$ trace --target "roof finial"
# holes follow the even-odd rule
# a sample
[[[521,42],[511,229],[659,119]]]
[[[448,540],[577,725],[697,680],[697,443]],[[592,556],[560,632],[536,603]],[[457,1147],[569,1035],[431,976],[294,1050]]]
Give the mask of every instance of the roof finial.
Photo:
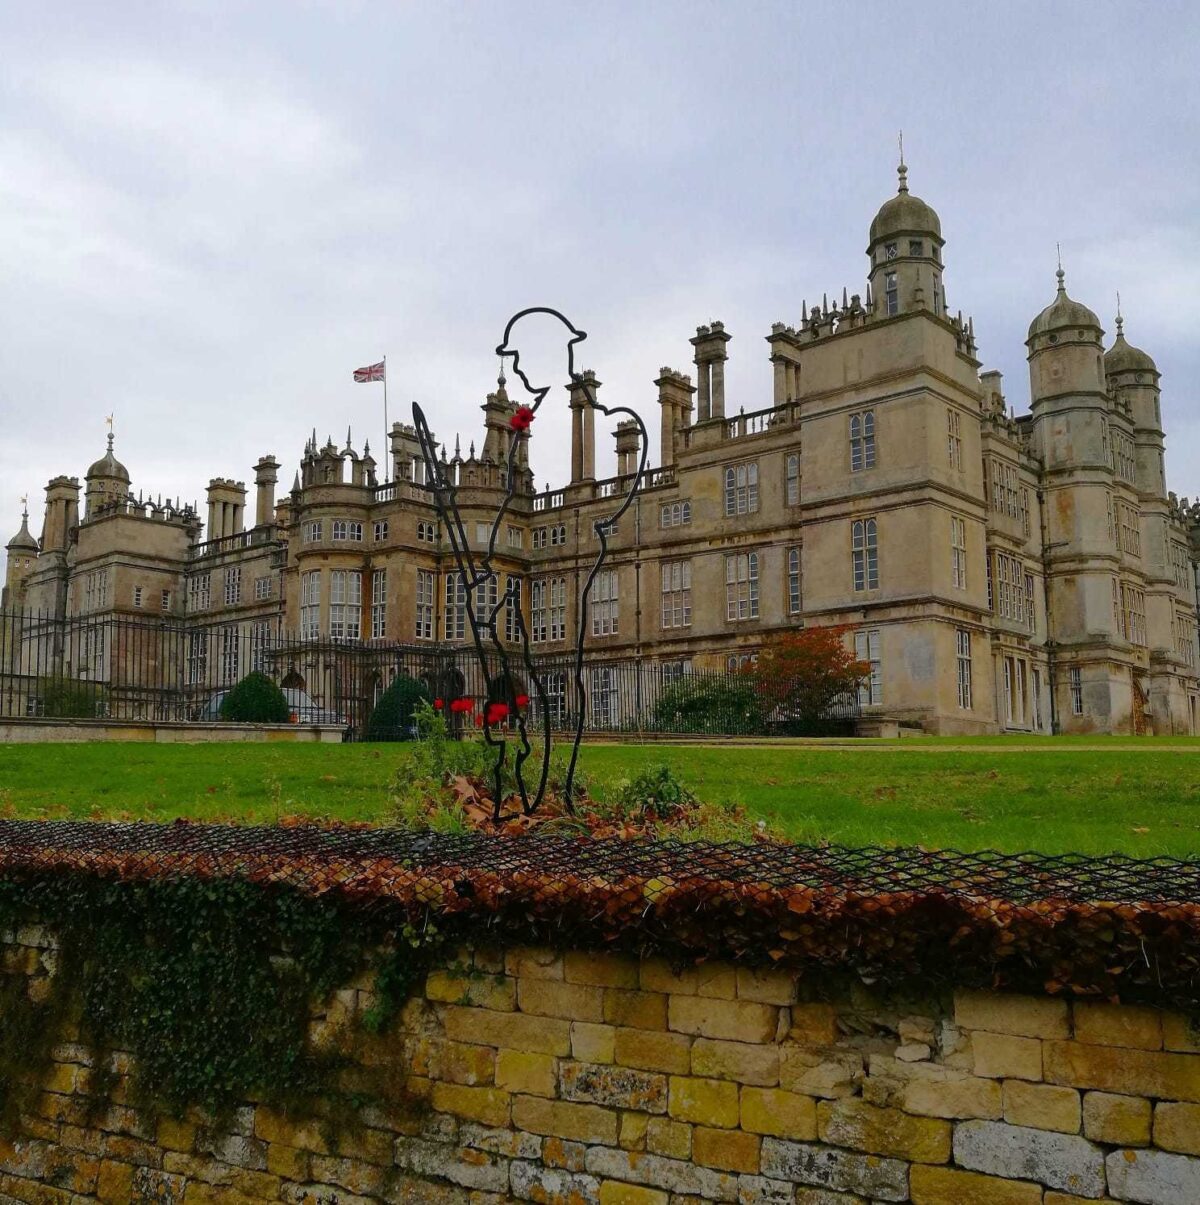
[[[898,138],[899,150],[899,155],[898,174],[899,178],[898,193],[908,193],[907,176],[907,167],[904,160],[903,141],[903,131],[900,129]]]
[[[1061,248],[1061,244],[1056,241],[1057,265],[1056,277],[1058,282],[1058,291],[1065,294],[1065,273],[1062,266]]]
[[[28,520],[28,510],[27,508],[28,496],[23,494],[21,498],[23,520]]]
[[[109,428],[107,436],[107,443],[108,451],[111,452],[113,448],[114,436],[113,427],[115,412],[111,412],[105,419],[106,424]]]
[[[1118,338],[1123,337],[1123,317],[1121,311],[1121,305],[1119,289],[1116,293],[1116,332]]]

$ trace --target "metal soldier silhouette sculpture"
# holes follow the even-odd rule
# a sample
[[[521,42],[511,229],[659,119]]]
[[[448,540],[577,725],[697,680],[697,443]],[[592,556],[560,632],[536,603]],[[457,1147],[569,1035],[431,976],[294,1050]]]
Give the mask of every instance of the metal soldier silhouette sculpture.
[[[564,793],[564,805],[572,811],[576,768],[587,700],[584,678],[584,643],[591,590],[608,554],[608,533],[630,506],[641,485],[647,464],[648,436],[642,418],[629,407],[600,405],[590,380],[575,368],[575,347],[588,336],[558,311],[547,307],[529,307],[510,317],[496,351],[503,363],[507,359],[530,399],[513,413],[502,471],[503,498],[490,527],[488,541],[477,560],[473,554],[457,504],[457,487],[441,459],[420,405],[413,403],[413,417],[426,474],[426,484],[438,509],[465,593],[465,608],[471,641],[489,692],[483,708],[483,738],[496,751],[493,772],[494,820],[501,820],[504,801],[503,778],[511,722],[515,722],[517,747],[513,759],[513,775],[521,811],[529,816],[542,804],[549,776],[551,743],[551,706],[545,683],[531,654],[529,633],[520,606],[520,592],[511,581],[502,595],[494,563],[497,539],[516,494],[521,445],[530,438],[530,428],[552,387],[532,381],[518,345],[520,323],[535,316],[546,316],[563,326],[569,391],[581,391],[585,406],[606,416],[626,416],[636,424],[640,443],[636,471],[627,488],[616,495],[614,510],[597,518],[592,526],[600,548],[579,595],[574,653],[575,723]],[[541,731],[541,751],[534,789],[526,780],[525,767],[534,752],[530,720],[535,717],[532,727]],[[509,650],[498,636],[502,617],[508,632],[516,634],[517,650]],[[530,685],[530,695],[520,693],[512,657],[519,656],[520,670]]]

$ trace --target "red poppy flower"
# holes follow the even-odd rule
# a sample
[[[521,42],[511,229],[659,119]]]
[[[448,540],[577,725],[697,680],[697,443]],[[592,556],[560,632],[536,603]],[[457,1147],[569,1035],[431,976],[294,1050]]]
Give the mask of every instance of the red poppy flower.
[[[434,709],[438,711],[442,710],[444,706],[444,700],[440,697],[434,699],[433,704]]]
[[[498,702],[490,703],[487,709],[487,724],[492,725],[501,722],[509,713],[509,708],[507,704]]]
[[[475,723],[477,727],[482,727],[483,723],[483,715],[478,713],[475,717]]]
[[[460,698],[453,701],[450,705],[451,711],[457,713],[464,713],[471,712],[475,706],[469,698]]]
[[[517,707],[522,709],[528,706],[530,700],[528,695],[523,694],[516,696],[515,701]]]
[[[516,411],[510,418],[510,425],[513,430],[520,432],[527,431],[535,417],[534,411],[528,406],[523,405],[518,407]]]

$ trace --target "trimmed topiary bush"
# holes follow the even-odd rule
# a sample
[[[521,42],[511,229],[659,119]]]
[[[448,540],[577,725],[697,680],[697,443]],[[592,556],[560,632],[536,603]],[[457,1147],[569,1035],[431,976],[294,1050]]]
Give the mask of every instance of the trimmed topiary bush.
[[[242,723],[287,723],[290,715],[289,705],[280,687],[265,674],[255,671],[243,678],[221,701],[220,714],[222,719]]]
[[[381,696],[370,717],[367,728],[367,739],[371,741],[395,741],[412,739],[415,734],[414,710],[420,702],[431,702],[431,696],[427,688],[418,680],[405,676],[397,676]]]

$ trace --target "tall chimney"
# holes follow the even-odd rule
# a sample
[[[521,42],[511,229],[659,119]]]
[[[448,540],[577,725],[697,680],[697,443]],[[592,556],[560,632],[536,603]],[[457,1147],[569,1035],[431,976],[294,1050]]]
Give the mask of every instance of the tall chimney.
[[[272,524],[274,520],[275,498],[275,487],[278,480],[279,464],[272,455],[265,455],[255,466],[256,500],[256,514],[255,525],[260,527]]]
[[[695,348],[695,363],[697,368],[699,392],[697,422],[703,422],[711,418],[725,418],[724,362],[729,358],[724,348],[731,338],[725,331],[722,322],[714,321],[710,325],[698,327],[696,335],[690,341]]]
[[[572,455],[571,484],[585,480],[595,480],[595,406],[589,403],[595,399],[601,382],[596,379],[594,371],[584,370],[581,381],[572,382],[570,386],[570,407],[572,418]]]
[[[67,549],[70,529],[78,525],[80,484],[76,478],[60,476],[53,479],[47,484],[44,523],[42,537],[42,549],[46,552],[63,551]]]
[[[641,453],[638,423],[631,418],[618,423],[615,432],[617,463],[617,476],[632,476],[637,470]]]
[[[211,541],[239,534],[243,529],[243,519],[246,491],[243,483],[221,478],[215,478],[210,481],[207,489],[208,523],[206,538]]]
[[[660,370],[660,376],[655,382],[659,390],[659,400],[661,415],[661,431],[660,464],[664,467],[674,465],[676,457],[675,444],[677,433],[689,425],[692,408],[692,396],[697,390],[692,386],[690,376],[675,371],[665,366]]]

